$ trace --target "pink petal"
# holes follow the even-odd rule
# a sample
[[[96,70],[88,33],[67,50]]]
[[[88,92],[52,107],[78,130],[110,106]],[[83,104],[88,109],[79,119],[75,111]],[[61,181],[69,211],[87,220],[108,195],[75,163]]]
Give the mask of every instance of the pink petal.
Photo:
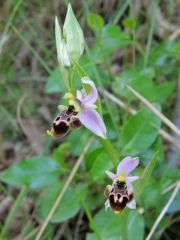
[[[131,209],[136,209],[136,203],[134,199],[130,202],[129,203],[128,202],[126,206]]]
[[[128,181],[128,182],[132,182],[136,181],[139,177],[140,176],[129,176],[131,177],[126,177]]]
[[[87,128],[98,136],[103,137],[101,138],[106,138],[106,128],[104,123],[102,119],[98,113],[93,109],[85,109],[80,112],[80,114],[79,118],[82,124]]]
[[[113,180],[116,178],[116,175],[113,173],[109,171],[105,171],[105,172],[108,176],[110,178]]]
[[[94,83],[94,82],[87,77],[84,77],[81,79],[83,84],[85,84],[89,85],[91,89],[89,95],[86,96],[82,98],[81,102],[82,104],[82,105],[86,106],[84,105],[89,105],[89,106],[96,102],[96,101],[98,97],[98,92]]]
[[[128,191],[132,191],[133,189],[133,187],[131,183],[128,183],[127,188]]]
[[[139,162],[139,158],[133,158],[129,156],[125,158],[119,163],[119,164],[117,168],[117,175],[119,176],[121,171],[124,171],[126,176],[129,176],[127,175],[131,172],[138,166]]]

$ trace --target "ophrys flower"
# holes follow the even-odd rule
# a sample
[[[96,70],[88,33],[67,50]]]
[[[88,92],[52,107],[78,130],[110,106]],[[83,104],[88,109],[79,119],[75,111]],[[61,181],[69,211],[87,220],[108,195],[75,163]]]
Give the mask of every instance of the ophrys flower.
[[[115,174],[109,171],[106,171],[106,173],[113,181],[112,185],[107,185],[104,192],[107,199],[106,203],[105,204],[106,210],[109,206],[114,212],[121,212],[126,206],[131,209],[135,209],[136,207],[136,203],[134,197],[134,193],[132,183],[138,179],[138,176],[129,176],[130,173],[137,167],[139,163],[139,159],[128,156],[121,161],[118,166]]]

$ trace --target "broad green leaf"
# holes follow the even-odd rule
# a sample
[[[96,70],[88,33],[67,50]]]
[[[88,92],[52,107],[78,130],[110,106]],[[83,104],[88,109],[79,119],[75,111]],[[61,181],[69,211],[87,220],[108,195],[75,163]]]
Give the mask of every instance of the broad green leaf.
[[[90,12],[87,17],[87,21],[88,25],[96,34],[100,34],[100,32],[102,28],[104,25],[104,21],[102,17],[100,15]]]
[[[116,25],[112,24],[107,24],[102,30],[101,39],[102,37],[102,45],[104,50],[107,51],[111,51],[111,52],[116,49],[119,48],[126,46],[128,46],[130,44],[130,40],[128,35],[122,32],[120,28]]]
[[[80,155],[82,152],[84,148],[85,144],[88,141],[90,134],[88,130],[86,130],[82,125],[81,129],[76,130],[72,131],[70,135],[68,136],[68,140],[70,143],[70,153],[76,156]]]
[[[142,199],[141,203],[147,208],[153,208],[151,207],[158,208],[161,204],[162,206],[162,190],[159,181],[155,181],[153,178],[149,178],[148,183],[146,183],[146,186],[143,191]]]
[[[92,167],[98,155],[99,155],[104,152],[104,150],[101,146],[100,148],[98,145],[96,146],[90,151],[86,154],[85,158],[86,170],[89,171],[90,171],[90,170]]]
[[[170,59],[170,53],[175,46],[175,42],[170,40],[169,40],[162,42],[163,43],[157,45],[153,48],[151,50],[149,58],[149,63],[150,65],[154,65],[159,68],[162,67],[166,70],[164,67],[167,66],[168,68],[168,64]]]
[[[71,57],[72,58],[78,61],[84,50],[84,39],[83,32],[74,14],[72,9],[71,4],[69,4],[63,28],[63,35],[67,44],[67,50]]]
[[[103,209],[97,213],[93,219],[100,233],[103,240],[115,240],[120,239],[120,216],[113,213],[110,210],[106,211]],[[88,233],[86,237],[86,240],[96,240],[96,238],[95,234],[92,234]]]
[[[116,80],[113,85],[113,88],[116,93],[117,94],[121,96],[125,97],[129,99],[135,99],[134,95],[128,91],[127,86],[128,85],[134,88],[146,98],[151,101],[154,97],[154,85],[152,79],[154,78],[155,74],[155,72],[153,68],[147,68],[142,70],[138,69],[129,69],[131,70],[121,72],[116,78]]]
[[[17,186],[26,186],[33,189],[39,188],[43,188],[47,186],[49,186],[58,182],[59,180],[61,165],[50,157],[40,156],[25,160],[23,160],[11,166],[1,174],[1,180],[7,183]]]
[[[155,72],[154,68],[148,68],[141,70],[137,68],[138,69],[131,69],[127,71],[125,71],[121,73],[116,77],[116,81],[113,84],[113,89],[114,91],[117,95],[125,97],[129,99],[136,99],[134,95],[127,89],[127,85],[131,86],[147,99],[150,101],[159,103],[163,103],[164,101],[170,97],[175,88],[175,82],[166,82],[158,84],[153,81],[153,77],[154,78],[156,73]]]
[[[144,238],[144,234],[145,224],[143,216],[138,213],[138,211],[131,211],[128,217],[128,240],[143,240]]]
[[[123,22],[123,25],[129,29],[132,30],[136,28],[137,24],[137,19],[132,17],[130,18],[125,18]]]
[[[78,212],[80,208],[80,204],[76,192],[73,188],[68,188],[63,197],[54,214],[51,220],[52,223],[58,223],[66,221],[71,218],[75,216]],[[49,189],[47,191],[41,199],[40,202],[39,216],[43,219],[45,219],[46,218],[56,199],[62,188],[62,183],[60,187],[60,185],[56,185]]]
[[[115,240],[119,239],[123,240],[123,239],[119,237],[121,236],[120,229],[121,223],[121,219],[119,214],[114,214],[111,210],[105,211],[105,209],[101,210],[95,215],[94,220],[95,224],[99,231],[103,240]],[[145,226],[143,216],[138,214],[138,212],[134,211],[133,211],[129,214],[128,219],[128,240],[143,240],[144,234],[144,228]],[[86,240],[96,240],[96,238],[95,234],[89,233],[88,233],[86,237]]]
[[[151,176],[154,169],[156,165],[158,157],[158,152],[156,152],[147,166],[144,170],[136,186],[136,197],[138,198],[146,185],[147,184],[150,177]]]
[[[101,153],[97,155],[96,156],[95,161],[93,158],[92,161],[94,160],[92,167],[89,173],[92,178],[92,179],[97,180],[101,179],[99,178],[104,178],[105,176],[105,172],[106,170],[110,170],[113,166],[112,162],[107,154],[102,152],[103,153]]]
[[[155,116],[152,112],[145,107],[137,112],[137,114],[129,118],[125,123],[122,130],[121,140],[121,145],[123,148],[122,153],[123,151],[123,155],[129,154],[134,155],[140,154],[141,153],[151,146],[152,144],[155,140],[158,134],[158,130],[157,129],[155,129],[160,127],[160,122],[159,118]]]
[[[67,91],[67,89],[65,85],[61,74],[60,69],[59,67],[56,67],[52,72],[49,77],[48,76],[47,82],[45,86],[45,92],[48,93],[53,93],[60,92],[65,93],[63,92]]]
[[[65,142],[61,144],[53,151],[52,155],[53,159],[54,159],[60,163],[63,167],[66,166],[65,155],[69,153],[70,146],[69,142]]]
[[[165,102],[172,94],[175,89],[175,82],[165,82],[161,84],[159,84],[153,88],[155,89],[154,91],[155,93],[154,100],[151,101],[155,101],[161,103]]]
[[[121,48],[129,45],[130,43],[130,39],[128,35],[122,32],[120,28],[117,26],[113,24],[107,24],[109,25],[105,25],[102,29],[100,37],[100,43],[96,41],[91,49],[91,52],[93,56],[94,61],[100,63],[104,61],[104,58],[110,56],[113,52],[119,48]]]

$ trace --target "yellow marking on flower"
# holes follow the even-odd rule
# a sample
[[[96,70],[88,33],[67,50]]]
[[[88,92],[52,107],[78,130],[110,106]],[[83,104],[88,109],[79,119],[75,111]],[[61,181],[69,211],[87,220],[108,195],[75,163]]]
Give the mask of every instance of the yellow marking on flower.
[[[56,136],[55,135],[53,130],[48,130],[46,131],[47,135],[48,135],[52,137]]]
[[[121,212],[115,210],[114,212],[113,210],[113,213],[118,214]]]
[[[119,177],[114,180],[114,182],[120,181],[121,182],[125,182],[127,185],[127,180],[126,180],[124,171],[121,171]]]
[[[69,106],[73,106],[76,112],[80,112],[81,109],[77,101],[76,100],[75,96],[71,93],[67,93],[64,95],[64,99],[66,99],[68,101],[69,105]]]

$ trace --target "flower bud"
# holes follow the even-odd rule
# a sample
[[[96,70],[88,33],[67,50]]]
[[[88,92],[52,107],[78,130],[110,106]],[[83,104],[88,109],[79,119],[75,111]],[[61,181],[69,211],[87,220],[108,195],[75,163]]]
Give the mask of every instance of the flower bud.
[[[69,67],[71,66],[71,59],[78,61],[83,52],[84,48],[84,40],[83,33],[79,24],[75,16],[74,15],[71,5],[69,4],[63,28],[63,33],[62,33],[57,17],[55,17],[55,34],[57,51],[57,55],[60,66]]]
[[[76,60],[78,61],[84,50],[84,38],[82,30],[74,14],[72,9],[71,4],[69,4],[63,28],[63,33],[66,40],[67,46],[67,50],[71,58]]]
[[[57,17],[55,17],[55,35],[56,41],[57,55],[58,61],[60,65],[60,66],[69,67],[71,66],[71,63],[69,55],[67,50],[67,46],[64,39],[62,38],[62,34],[61,30]]]

